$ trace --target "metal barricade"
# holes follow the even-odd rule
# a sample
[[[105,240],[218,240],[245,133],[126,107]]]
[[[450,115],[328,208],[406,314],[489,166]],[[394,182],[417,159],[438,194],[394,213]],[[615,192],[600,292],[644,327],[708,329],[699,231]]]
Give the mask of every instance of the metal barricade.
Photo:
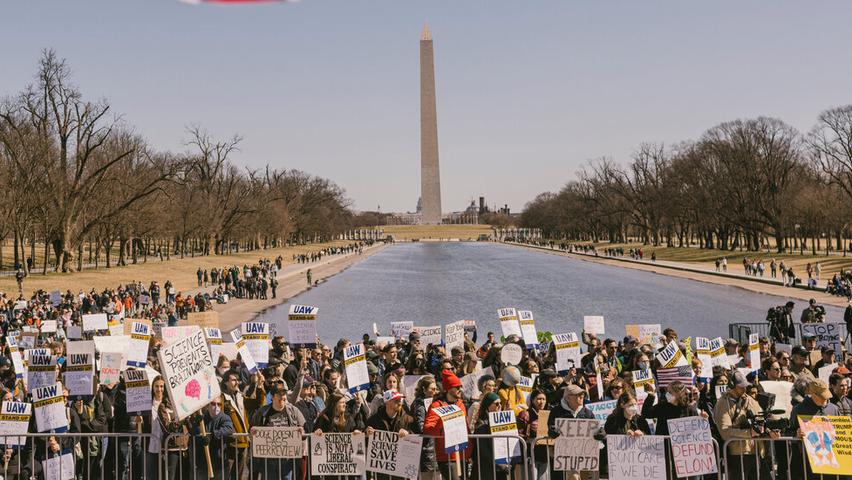
[[[762,479],[771,480],[836,479],[836,475],[828,475],[814,474],[810,468],[804,444],[799,438],[789,437],[782,437],[775,439],[764,437],[750,439],[730,439],[724,443],[724,461],[729,478],[745,478],[758,480]]]

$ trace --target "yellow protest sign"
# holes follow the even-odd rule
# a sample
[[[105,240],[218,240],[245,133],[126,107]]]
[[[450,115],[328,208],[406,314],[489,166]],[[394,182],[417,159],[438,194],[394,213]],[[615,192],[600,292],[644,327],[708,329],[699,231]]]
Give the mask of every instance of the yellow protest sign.
[[[800,427],[803,433],[803,440],[811,467],[814,473],[821,474],[848,475],[852,474],[852,419],[847,416],[814,416],[808,420],[800,416]]]

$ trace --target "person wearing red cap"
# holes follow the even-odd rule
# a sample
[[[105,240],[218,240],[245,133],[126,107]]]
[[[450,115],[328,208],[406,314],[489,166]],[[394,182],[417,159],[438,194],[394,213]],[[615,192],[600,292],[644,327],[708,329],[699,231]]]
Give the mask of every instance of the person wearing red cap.
[[[471,443],[469,442],[466,450],[449,454],[445,450],[443,434],[443,422],[441,418],[436,412],[435,408],[451,405],[457,405],[466,417],[467,413],[461,397],[461,391],[462,383],[455,374],[445,369],[442,373],[442,383],[443,393],[434,399],[425,418],[423,431],[424,435],[435,436],[435,451],[440,473],[445,480],[455,479],[459,478],[454,465],[458,457],[463,464],[469,457]]]

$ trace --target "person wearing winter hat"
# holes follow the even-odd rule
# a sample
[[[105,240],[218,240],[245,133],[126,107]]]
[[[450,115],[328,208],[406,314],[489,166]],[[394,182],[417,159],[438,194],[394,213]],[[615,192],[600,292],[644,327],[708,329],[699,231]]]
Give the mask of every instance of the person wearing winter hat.
[[[501,383],[498,389],[497,393],[501,399],[502,405],[505,410],[513,410],[516,416],[522,411],[527,408],[524,397],[518,386],[521,380],[520,370],[514,366],[505,366],[501,373]]]
[[[445,450],[443,420],[436,412],[436,408],[452,405],[456,405],[466,416],[467,412],[461,397],[461,391],[462,383],[455,374],[448,370],[441,372],[443,393],[433,399],[424,422],[423,435],[435,437],[435,452],[439,470],[444,479],[458,478],[455,463],[458,458],[463,463],[468,459],[472,445],[469,441],[466,450],[449,453]]]
[[[473,473],[471,480],[481,479],[486,480],[498,479],[501,480],[508,478],[509,469],[507,465],[496,465],[493,448],[494,440],[489,438],[477,438],[475,441],[477,444],[472,457]],[[484,395],[481,401],[481,406],[475,422],[475,428],[473,433],[477,435],[491,435],[491,430],[489,413],[503,410],[500,397],[494,392]]]

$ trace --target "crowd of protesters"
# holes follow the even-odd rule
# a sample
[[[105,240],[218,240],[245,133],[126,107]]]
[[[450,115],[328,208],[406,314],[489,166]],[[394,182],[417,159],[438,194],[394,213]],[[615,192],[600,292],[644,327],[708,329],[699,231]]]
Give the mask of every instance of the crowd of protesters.
[[[343,255],[353,253],[361,254],[364,248],[374,245],[375,240],[369,239],[342,246],[337,246],[327,247],[323,249],[303,254],[294,254],[292,258],[293,262],[301,264],[317,262],[328,256]]]

